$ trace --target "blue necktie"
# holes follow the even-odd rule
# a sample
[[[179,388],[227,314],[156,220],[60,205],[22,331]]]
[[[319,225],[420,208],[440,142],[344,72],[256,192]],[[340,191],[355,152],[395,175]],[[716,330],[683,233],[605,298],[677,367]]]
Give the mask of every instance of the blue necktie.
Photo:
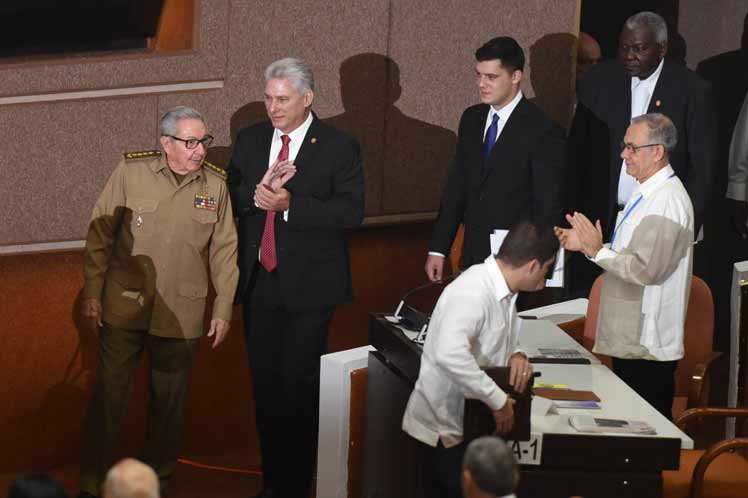
[[[495,143],[497,135],[498,123],[499,115],[494,113],[491,124],[488,129],[483,143],[483,156],[484,160],[487,160]]]

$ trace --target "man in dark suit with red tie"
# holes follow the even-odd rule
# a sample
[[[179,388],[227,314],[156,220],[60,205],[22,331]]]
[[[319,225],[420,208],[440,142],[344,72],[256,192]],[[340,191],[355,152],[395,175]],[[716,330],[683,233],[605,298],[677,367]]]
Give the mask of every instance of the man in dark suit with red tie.
[[[358,141],[321,122],[311,111],[315,83],[310,68],[299,59],[287,58],[274,62],[265,71],[265,104],[270,120],[244,129],[238,135],[228,170],[228,182],[235,213],[238,218],[240,280],[237,294],[243,304],[246,339],[256,404],[256,416],[262,460],[264,488],[257,497],[266,498],[296,498],[308,496],[314,470],[318,426],[319,358],[326,350],[328,326],[335,306],[351,300],[351,278],[344,229],[358,226],[363,220],[363,178]]]
[[[452,169],[443,193],[438,218],[434,227],[425,268],[429,278],[434,281],[442,279],[444,262],[460,224],[464,223],[463,268],[481,262],[491,254],[489,236],[496,229],[508,229],[521,219],[532,218],[541,223],[556,224],[562,219],[564,174],[564,131],[548,118],[537,106],[525,99],[520,88],[525,60],[523,50],[512,37],[498,37],[487,42],[476,51],[476,79],[481,103],[465,109],[459,124],[457,150]]]

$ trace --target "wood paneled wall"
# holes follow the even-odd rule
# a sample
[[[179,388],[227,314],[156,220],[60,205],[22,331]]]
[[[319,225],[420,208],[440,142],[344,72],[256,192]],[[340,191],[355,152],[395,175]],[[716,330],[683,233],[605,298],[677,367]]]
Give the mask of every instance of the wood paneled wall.
[[[0,412],[0,475],[33,470],[48,470],[77,465],[80,449],[82,421],[92,389],[98,357],[96,333],[78,319],[77,310],[82,283],[82,251],[0,257],[0,325],[4,345],[0,352],[0,398],[3,408]],[[256,469],[259,465],[258,443],[254,425],[253,401],[242,328],[240,307],[236,307],[230,335],[220,348],[211,351],[207,340],[202,344],[194,368],[183,443],[183,456],[206,463]],[[349,235],[354,281],[354,301],[338,310],[333,320],[329,342],[330,352],[367,344],[368,312],[393,310],[404,291],[426,281],[423,267],[430,224],[355,229]],[[147,393],[144,369],[140,369],[136,382],[122,448],[123,453],[136,454],[142,440]]]

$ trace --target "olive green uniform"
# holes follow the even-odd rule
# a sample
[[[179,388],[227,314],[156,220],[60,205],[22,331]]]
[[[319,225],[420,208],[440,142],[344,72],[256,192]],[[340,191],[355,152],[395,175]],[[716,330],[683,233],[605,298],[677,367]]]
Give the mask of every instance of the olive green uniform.
[[[98,298],[102,304],[102,327],[100,333],[100,362],[94,396],[88,414],[81,469],[81,490],[98,496],[101,483],[112,462],[111,454],[116,444],[127,406],[132,374],[144,350],[149,351],[151,395],[143,460],[153,466],[163,483],[169,477],[176,462],[183,409],[197,339],[203,334],[209,270],[216,295],[211,317],[230,321],[238,275],[236,263],[237,238],[224,171],[204,161],[201,169],[178,180],[159,151],[126,154],[109,179],[94,208],[86,242],[84,298]]]

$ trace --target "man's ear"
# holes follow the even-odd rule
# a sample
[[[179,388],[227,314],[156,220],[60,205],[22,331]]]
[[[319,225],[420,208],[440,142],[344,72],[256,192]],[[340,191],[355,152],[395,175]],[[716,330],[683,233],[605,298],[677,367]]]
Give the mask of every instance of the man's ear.
[[[665,41],[658,44],[660,45],[659,50],[662,59],[663,58],[666,56],[668,49],[668,43],[669,42]]]
[[[513,84],[519,84],[522,78],[523,72],[522,70],[518,69],[517,69],[512,72],[511,79]]]
[[[310,107],[312,104],[314,96],[314,92],[310,90],[303,95],[304,105],[306,107]]]
[[[543,265],[536,259],[532,259],[524,265],[525,271],[529,274],[533,273],[539,269]]]

